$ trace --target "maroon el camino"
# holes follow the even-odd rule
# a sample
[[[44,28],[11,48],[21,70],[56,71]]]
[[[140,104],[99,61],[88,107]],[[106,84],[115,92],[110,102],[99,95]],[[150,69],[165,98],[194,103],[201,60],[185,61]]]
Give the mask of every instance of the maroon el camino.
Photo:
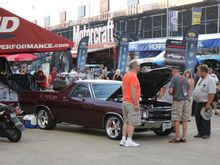
[[[105,129],[106,135],[111,139],[120,139],[122,134],[122,126],[123,124],[121,102],[122,104],[122,97],[121,82],[108,80],[80,80],[82,81],[77,81],[61,91],[24,91],[19,94],[19,102],[22,109],[23,110],[28,113],[35,113],[37,116],[37,120],[38,124],[41,129],[53,129],[58,122],[62,122],[85,126],[87,127]],[[138,76],[141,85],[142,95],[141,102],[142,124],[134,129],[137,131],[144,131],[153,130],[157,135],[164,136],[170,134],[173,129],[173,125],[171,121],[171,113],[170,104],[156,100],[156,95],[160,88],[166,84],[171,79],[171,71],[167,68],[159,68],[161,69],[156,69],[143,73],[139,73]]]

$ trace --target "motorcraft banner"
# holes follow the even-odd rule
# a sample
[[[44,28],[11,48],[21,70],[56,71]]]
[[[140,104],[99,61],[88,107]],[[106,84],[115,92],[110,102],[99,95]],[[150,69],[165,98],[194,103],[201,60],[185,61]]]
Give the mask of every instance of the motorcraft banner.
[[[128,32],[126,32],[122,34],[120,40],[119,46],[118,57],[118,69],[122,70],[121,71],[121,73],[125,73],[126,71],[126,69],[128,61],[128,51],[129,41],[130,33]]]
[[[196,60],[197,46],[198,42],[198,38],[200,30],[200,25],[195,25],[188,27],[188,28],[185,33],[183,39],[185,43],[186,41],[186,47],[185,64],[185,69],[191,70],[192,73],[194,73],[196,64],[197,63]]]
[[[201,7],[195,7],[197,8],[192,8],[192,25],[197,25],[201,23],[202,9]]]
[[[87,58],[87,52],[89,40],[89,36],[85,36],[87,37],[82,38],[79,43],[78,47],[77,56],[77,68],[83,69],[85,66]]]
[[[178,31],[178,11],[169,11],[169,28],[170,32],[177,31]]]
[[[173,67],[177,68],[182,72],[184,71],[185,67],[185,59],[186,45],[184,41],[183,40],[179,40],[167,39],[166,43],[166,47],[164,57],[165,61],[165,65],[169,67]]]

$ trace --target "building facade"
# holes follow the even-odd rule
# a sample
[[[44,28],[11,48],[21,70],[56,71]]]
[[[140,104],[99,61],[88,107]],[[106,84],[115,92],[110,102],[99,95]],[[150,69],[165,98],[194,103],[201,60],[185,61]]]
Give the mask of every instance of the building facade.
[[[167,5],[169,10],[178,10],[178,32],[170,32],[168,36],[183,36],[184,33],[187,27],[191,25],[192,11],[192,7],[202,7],[201,28],[200,34],[206,34],[217,33],[219,32],[218,15],[219,10],[218,7],[218,2],[214,0],[187,0],[174,0],[176,1],[169,0],[170,4],[164,3],[167,1],[161,1],[157,3],[149,4],[141,6],[137,4],[130,6],[126,9],[121,11],[109,12],[108,9],[102,11],[106,11],[97,16],[89,18],[85,18],[81,17],[77,21],[73,21],[68,23],[57,26],[51,27],[49,29],[54,32],[64,37],[73,41],[77,44],[81,34],[81,37],[85,35],[90,35],[90,42],[95,48],[95,45],[100,44],[106,45],[106,44],[114,42],[116,46],[121,35],[125,32],[131,32],[131,41],[134,41],[142,39],[155,38],[167,37]],[[112,62],[116,57],[113,57],[114,49],[107,50],[105,51],[106,57],[110,59],[104,63]],[[94,63],[103,62],[102,60],[98,62],[93,60]],[[95,54],[90,52],[91,56],[95,56]],[[109,0],[108,3],[112,3]]]

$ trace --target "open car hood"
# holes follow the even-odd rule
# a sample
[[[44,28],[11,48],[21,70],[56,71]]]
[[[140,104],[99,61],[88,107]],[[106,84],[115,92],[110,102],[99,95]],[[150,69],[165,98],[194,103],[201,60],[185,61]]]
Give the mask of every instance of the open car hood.
[[[160,89],[169,82],[172,76],[171,75],[171,69],[164,67],[163,68],[159,68],[150,70],[147,72],[142,72],[138,73],[138,78],[140,83],[141,89],[142,100],[146,100],[155,96]],[[107,100],[111,99],[112,98],[116,98],[120,96],[122,97],[122,88],[120,88],[114,92]]]
[[[147,72],[141,72],[138,74],[138,78],[140,83],[141,89],[142,99],[146,100],[145,99],[154,97],[161,88],[169,82],[172,76],[171,73],[171,69],[167,68],[163,67],[165,68],[159,68],[150,70]]]

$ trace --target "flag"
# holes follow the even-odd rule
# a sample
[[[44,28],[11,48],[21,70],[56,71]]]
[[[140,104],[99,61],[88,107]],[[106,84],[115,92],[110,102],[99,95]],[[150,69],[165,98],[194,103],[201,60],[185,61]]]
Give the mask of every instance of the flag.
[[[193,25],[189,27],[188,28],[185,33],[184,35],[184,39],[183,39],[186,43],[186,47],[185,64],[185,70],[187,69],[191,70],[192,73],[194,73],[196,64],[196,56],[197,50],[198,38],[200,31],[200,25],[196,24],[198,25]]]
[[[126,32],[122,34],[120,40],[119,45],[118,60],[118,69],[122,70],[121,71],[121,73],[125,73],[126,71],[126,69],[128,60],[127,56],[128,58],[128,51],[129,41],[130,33],[128,32]]]
[[[83,69],[85,66],[87,58],[87,53],[89,38],[89,36],[85,36],[87,37],[82,38],[79,43],[78,47],[77,56],[77,68]]]
[[[168,18],[169,16],[169,30],[170,32],[174,31],[178,31],[178,11],[169,11]]]
[[[197,8],[192,8],[192,25],[197,25],[201,23],[202,9],[201,7],[195,7]]]

